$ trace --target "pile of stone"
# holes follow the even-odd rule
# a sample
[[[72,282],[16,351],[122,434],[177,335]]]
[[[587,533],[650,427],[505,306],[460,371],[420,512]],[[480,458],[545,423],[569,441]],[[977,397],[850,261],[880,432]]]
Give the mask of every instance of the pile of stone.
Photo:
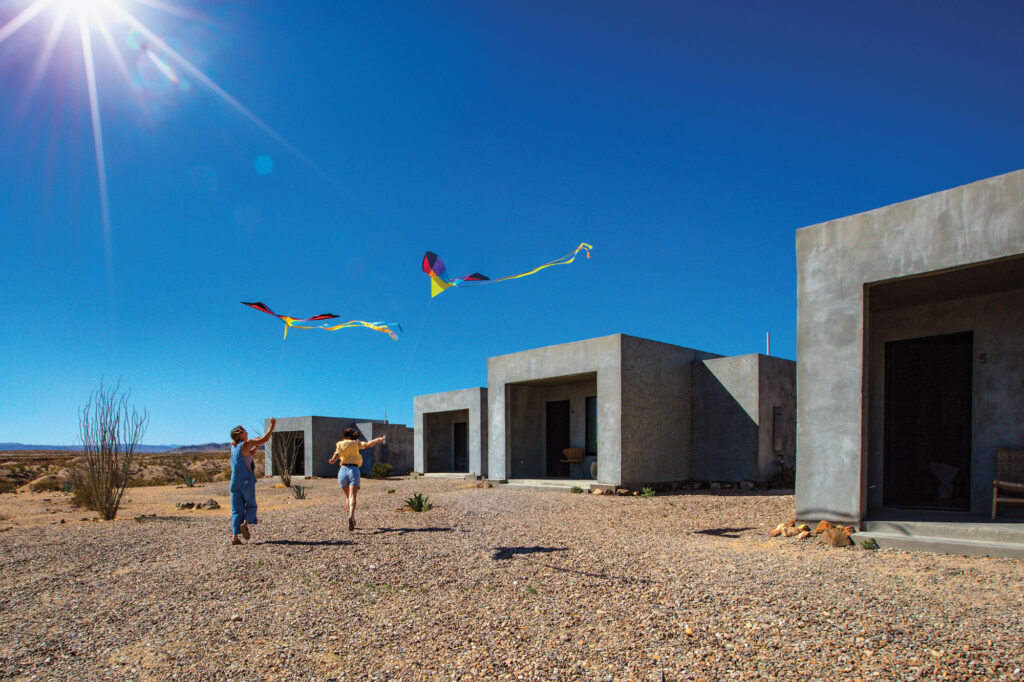
[[[176,508],[180,510],[194,509],[199,510],[205,509],[210,510],[215,510],[220,508],[219,502],[211,498],[204,502],[195,503],[191,501],[186,501],[177,503]]]
[[[796,519],[791,519],[785,523],[779,523],[771,533],[771,537],[795,537],[799,539],[806,539],[814,535],[818,537],[821,543],[834,547],[852,546],[853,542],[850,537],[855,531],[852,526],[838,526],[826,520],[819,521],[813,533],[807,524],[797,524]]]

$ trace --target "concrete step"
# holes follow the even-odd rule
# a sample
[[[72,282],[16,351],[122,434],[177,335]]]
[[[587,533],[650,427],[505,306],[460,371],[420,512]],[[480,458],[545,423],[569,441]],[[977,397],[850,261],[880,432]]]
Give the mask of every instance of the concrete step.
[[[1018,559],[1024,559],[1024,543],[969,539],[962,537],[953,537],[910,535],[873,530],[865,530],[854,533],[851,538],[857,545],[869,538],[874,539],[881,548],[892,548],[910,551],[918,551],[975,556],[983,556]]]
[[[999,543],[1024,544],[1024,522],[1014,521],[1002,521],[992,522],[976,519],[961,521],[939,520],[931,521],[895,520],[867,520],[861,523],[859,531],[906,537],[919,537]]]
[[[510,479],[500,485],[516,488],[524,488],[546,490],[554,490],[569,491],[572,487],[577,486],[581,488],[585,491],[589,491],[591,485],[596,485],[597,481],[590,479]]]

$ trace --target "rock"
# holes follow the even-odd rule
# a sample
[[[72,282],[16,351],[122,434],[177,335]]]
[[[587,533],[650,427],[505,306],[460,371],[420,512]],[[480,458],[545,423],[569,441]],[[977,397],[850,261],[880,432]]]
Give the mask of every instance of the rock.
[[[795,527],[800,531],[802,532],[804,531],[808,531],[811,529],[805,524],[801,524]]]
[[[602,495],[603,493],[602,489],[596,488],[592,488],[589,492],[593,495]]]
[[[811,534],[810,530],[804,530],[799,533],[797,537],[799,538],[797,539],[804,539],[808,538]]]
[[[799,535],[801,531],[800,531],[794,527],[786,526],[783,530],[783,535],[786,537],[793,537]]]
[[[856,532],[853,526],[847,526],[843,527],[843,532],[848,536],[852,535],[855,531]]]
[[[755,483],[751,481],[742,481],[740,484],[740,488],[744,490],[753,490],[755,487]]]
[[[717,482],[711,482],[709,485],[709,489],[714,490],[720,490],[722,486],[721,487],[721,483]]]
[[[818,524],[815,530],[815,534],[819,534],[828,529],[835,528],[834,524],[830,522],[825,520],[821,520]]]
[[[796,525],[796,519],[789,519],[786,524],[787,526],[791,527],[795,527]]]
[[[204,508],[204,503],[200,502],[198,503],[196,503],[194,508],[197,510],[200,510]]]
[[[220,508],[219,504],[216,500],[212,499],[207,500],[205,504],[206,509],[211,510],[215,510]]]
[[[484,481],[476,484],[476,487],[481,488],[490,489],[488,488],[493,488],[493,484],[489,483],[491,482]]]
[[[630,494],[629,490],[625,488],[618,488],[614,491],[616,495],[625,496]]]
[[[180,502],[176,505],[177,510],[192,509],[196,506],[194,503],[190,501]]]
[[[241,616],[237,614],[234,614],[230,616],[230,621],[233,622],[240,622],[243,620],[242,616]]]
[[[782,535],[786,527],[785,524],[779,523],[775,529],[771,531],[771,537],[777,537]]]
[[[833,547],[842,547],[849,546],[853,544],[849,536],[840,528],[831,528],[823,531],[819,536],[821,542]]]

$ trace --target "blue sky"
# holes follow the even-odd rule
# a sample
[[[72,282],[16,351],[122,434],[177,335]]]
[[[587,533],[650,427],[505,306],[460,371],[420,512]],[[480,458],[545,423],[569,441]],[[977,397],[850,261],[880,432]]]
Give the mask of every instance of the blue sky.
[[[795,229],[1024,167],[1024,3],[675,2],[235,2],[166,0],[187,13],[171,14],[132,0],[116,2],[267,126],[259,127],[149,39],[136,37],[114,8],[89,11],[109,203],[111,265],[108,269],[78,8],[72,6],[45,69],[33,78],[55,19],[70,0],[56,0],[0,45],[0,441],[76,443],[78,408],[102,379],[121,382],[151,414],[147,444],[223,441],[234,424],[305,414],[383,418],[411,424],[413,395],[486,384],[486,357],[619,332],[726,354],[763,352],[770,331],[773,354],[796,358]],[[593,257],[512,282],[446,292],[432,301],[419,262],[427,249],[440,253],[452,274],[508,275],[558,257],[584,241],[594,244]],[[372,331],[294,332],[282,343],[280,322],[238,304],[256,299],[295,317],[330,311],[344,318],[399,321],[405,331],[398,343]],[[30,0],[0,3],[0,27],[33,4]],[[105,28],[125,65],[122,70],[101,33]]]

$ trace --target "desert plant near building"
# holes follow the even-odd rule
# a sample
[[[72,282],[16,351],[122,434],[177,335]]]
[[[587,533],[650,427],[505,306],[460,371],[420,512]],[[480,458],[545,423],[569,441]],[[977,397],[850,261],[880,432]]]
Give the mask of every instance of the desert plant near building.
[[[300,432],[290,431],[274,432],[266,447],[270,447],[274,468],[274,473],[280,477],[283,484],[287,487],[292,487],[291,478],[295,463],[300,452],[304,448],[300,448]]]
[[[580,494],[584,491],[581,487],[577,486],[572,486],[569,491],[571,493],[576,494]]]
[[[429,510],[433,507],[429,502],[429,498],[425,496],[421,493],[417,492],[405,501],[406,506],[413,511],[418,512],[424,512]]]
[[[643,488],[640,493],[640,497],[644,497],[646,498],[653,497],[657,494],[654,488],[648,486]]]
[[[141,413],[129,403],[130,390],[122,392],[119,383],[108,389],[101,382],[100,387],[92,394],[79,412],[80,435],[85,461],[73,471],[70,478],[75,494],[83,505],[95,511],[105,520],[114,520],[129,480],[129,475],[137,447],[141,442],[148,424],[149,415],[145,408]]]
[[[183,482],[186,488],[190,488],[194,487],[196,481],[195,477],[190,474],[185,474],[183,477]]]
[[[390,477],[393,471],[393,467],[390,463],[384,462],[377,462],[372,465],[370,477],[376,479],[386,479]]]
[[[292,489],[295,499],[306,499],[307,495],[307,490],[304,486],[296,484]]]

